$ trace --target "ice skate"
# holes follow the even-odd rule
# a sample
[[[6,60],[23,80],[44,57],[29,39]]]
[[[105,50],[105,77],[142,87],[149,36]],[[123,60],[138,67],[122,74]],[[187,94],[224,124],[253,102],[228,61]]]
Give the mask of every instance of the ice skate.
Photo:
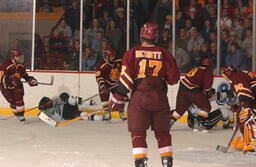
[[[136,158],[135,161],[135,167],[147,167],[147,164],[148,158]]]
[[[126,121],[127,119],[124,114],[124,112],[119,112],[119,116],[122,121]]]
[[[27,123],[26,122],[26,120],[24,116],[16,116],[19,121],[23,124]]]
[[[105,114],[103,118],[103,121],[110,121],[112,119],[111,112],[109,110],[105,110]]]
[[[193,132],[195,133],[200,132],[204,133],[208,133],[208,131],[202,124],[202,120],[196,118],[194,119],[194,123]]]
[[[163,167],[172,167],[173,162],[173,158],[170,156],[166,157],[161,157],[161,159]]]

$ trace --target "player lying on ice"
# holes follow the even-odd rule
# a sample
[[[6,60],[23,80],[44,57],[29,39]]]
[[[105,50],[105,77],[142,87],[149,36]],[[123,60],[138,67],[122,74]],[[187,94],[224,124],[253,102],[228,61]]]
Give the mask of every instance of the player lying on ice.
[[[140,34],[141,45],[133,47],[125,53],[122,59],[122,69],[119,84],[110,102],[110,107],[112,111],[119,110],[123,110],[126,102],[128,101],[127,93],[131,91],[131,96],[129,102],[127,111],[128,113],[128,128],[131,133],[134,161],[135,159],[135,167],[147,167],[147,155],[146,130],[150,127],[154,132],[158,145],[163,167],[172,167],[173,163],[172,153],[173,154],[171,137],[170,132],[170,120],[169,116],[170,110],[167,94],[167,84],[172,85],[176,84],[179,80],[180,76],[175,60],[168,50],[155,45],[158,34],[156,25],[152,24],[144,24],[141,29]]]
[[[77,117],[85,115],[83,114],[85,113],[80,111],[82,110],[91,110],[95,109],[96,103],[92,100],[85,101],[80,97],[76,97],[72,96],[65,92],[64,92],[57,96],[52,98],[44,97],[40,100],[39,105],[39,110],[45,114],[50,118],[55,121],[71,120]],[[94,114],[87,117],[83,117],[83,119],[88,120],[103,120],[105,116],[100,115],[96,115]]]
[[[233,126],[233,121],[230,117],[235,109],[237,105],[237,98],[234,94],[230,87],[230,84],[227,82],[223,82],[221,83],[220,83],[217,89],[217,93],[212,97],[208,100],[213,101],[214,101],[218,104],[218,108],[214,110],[209,113],[207,118],[203,120],[200,126],[203,126],[204,129],[211,129],[215,126],[216,126],[219,121],[223,121],[223,128],[225,129],[234,127]],[[193,104],[188,109],[188,117],[187,122],[189,127],[193,129],[194,129],[194,125],[197,124],[198,120],[198,113],[200,113],[200,108]]]
[[[24,92],[23,84],[21,81],[22,78],[26,80],[30,86],[37,86],[38,84],[37,80],[32,76],[29,76],[27,72],[26,73],[26,69],[22,63],[24,62],[24,56],[22,51],[17,49],[14,49],[9,51],[9,53],[10,59],[0,65],[0,89],[2,94],[8,102],[10,105],[12,111],[19,120],[20,120],[23,124],[26,120],[24,116],[24,98],[23,100]]]
[[[243,151],[243,153],[254,152],[256,151],[256,114],[255,109],[256,81],[256,77],[253,73],[246,71],[240,71],[236,69],[233,65],[228,65],[222,68],[222,76],[229,81],[230,84],[233,91],[234,91],[238,98],[238,104],[239,106],[237,110],[236,110],[238,118],[237,121],[237,128],[240,128],[240,136],[236,137],[232,142],[230,146],[235,149]]]

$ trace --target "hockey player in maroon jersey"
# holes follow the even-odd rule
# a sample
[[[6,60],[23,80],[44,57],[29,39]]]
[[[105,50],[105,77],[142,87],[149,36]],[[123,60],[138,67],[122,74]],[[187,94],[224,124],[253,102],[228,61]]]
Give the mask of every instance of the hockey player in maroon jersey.
[[[187,73],[185,77],[181,79],[177,96],[176,103],[176,110],[172,113],[171,118],[171,124],[175,124],[173,123],[182,116],[193,103],[195,105],[201,110],[197,113],[198,117],[198,124],[193,128],[198,131],[198,128],[204,128],[201,125],[204,119],[208,117],[208,113],[210,112],[211,108],[210,102],[209,102],[208,98],[215,94],[215,89],[212,88],[213,78],[213,72],[211,68],[213,62],[209,59],[202,59],[199,67],[194,68],[190,71]]]
[[[241,150],[245,153],[249,151],[251,152],[255,152],[256,150],[256,121],[255,102],[256,78],[254,74],[250,72],[246,71],[239,71],[232,65],[228,65],[222,68],[222,74],[224,78],[226,78],[229,82],[233,90],[236,94],[238,96],[239,104],[239,108],[237,113],[238,117],[238,125],[236,126],[240,126],[240,128],[241,136],[240,136],[236,138],[232,141],[231,146],[232,147],[236,149]]]
[[[176,84],[179,80],[180,76],[176,63],[172,55],[165,49],[154,44],[157,38],[157,26],[153,24],[144,24],[140,32],[141,45],[132,48],[125,53],[122,60],[122,69],[118,88],[117,88],[116,92],[110,102],[110,106],[112,110],[123,108],[125,104],[128,100],[127,93],[132,92],[128,106],[128,128],[131,133],[132,144],[133,148],[133,154],[135,161],[135,167],[143,167],[147,166],[147,154],[146,131],[149,127],[154,131],[156,139],[158,143],[159,152],[161,157],[163,167],[172,167],[173,162],[172,153],[173,155],[171,136],[169,132],[170,128],[170,120],[169,116],[170,110],[167,94],[167,84],[172,85]]]
[[[110,120],[111,118],[111,114],[109,108],[109,102],[110,92],[114,93],[116,88],[110,88],[116,85],[119,79],[121,68],[121,59],[116,59],[115,55],[116,53],[111,49],[107,49],[103,51],[103,60],[97,65],[96,70],[96,79],[99,86],[100,97],[102,105],[105,110],[105,113],[104,120]],[[126,118],[124,115],[124,110],[117,110],[119,111],[120,119],[124,120],[125,122]]]
[[[2,64],[0,66],[0,89],[2,93],[2,94],[9,103],[12,110],[15,115],[21,122],[25,122],[24,111],[24,99],[23,101],[24,92],[23,83],[22,85],[21,78],[22,78],[26,80],[30,86],[37,86],[38,82],[37,81],[34,77],[28,75],[23,64],[24,56],[22,51],[17,49],[15,49],[9,51],[9,56],[10,54],[11,58]]]

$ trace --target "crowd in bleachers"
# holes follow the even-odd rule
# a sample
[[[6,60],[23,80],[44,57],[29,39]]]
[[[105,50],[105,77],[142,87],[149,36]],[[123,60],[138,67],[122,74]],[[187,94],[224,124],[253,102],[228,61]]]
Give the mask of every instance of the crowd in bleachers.
[[[83,38],[80,40],[80,3],[76,0],[39,0],[39,6],[43,7],[46,12],[51,12],[51,8],[55,6],[62,7],[65,11],[63,16],[52,29],[46,44],[42,44],[42,40],[36,36],[36,42],[35,57],[40,57],[42,52],[40,51],[41,45],[50,46],[46,49],[47,54],[62,54],[63,58],[63,66],[58,69],[73,70],[78,70],[79,64],[79,46],[81,41],[83,46],[82,65],[83,71],[94,71],[97,63],[103,59],[102,51],[110,47],[117,52],[117,57],[121,57],[126,49],[126,0],[83,0]],[[172,17],[173,9],[173,0],[130,0],[130,47],[139,44],[139,31],[142,25],[147,22],[158,24],[159,36],[157,44],[166,48],[171,52],[175,50],[174,55],[180,70],[183,73],[198,65],[201,59],[206,57],[212,59],[216,69],[217,63],[218,38],[217,33],[218,26],[217,22],[218,10],[217,0],[175,0],[176,15]],[[253,0],[222,0],[220,14],[220,27],[221,31],[220,36],[221,41],[220,50],[221,67],[227,64],[232,64],[242,70],[252,70],[252,53],[253,43],[252,29],[253,21]],[[175,41],[173,41],[173,17],[175,17]]]

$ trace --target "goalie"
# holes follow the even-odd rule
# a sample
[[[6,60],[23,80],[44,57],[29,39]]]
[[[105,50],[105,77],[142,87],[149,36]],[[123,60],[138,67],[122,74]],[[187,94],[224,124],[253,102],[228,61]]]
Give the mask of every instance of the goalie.
[[[242,150],[244,154],[245,153],[250,152],[255,152],[256,150],[256,120],[255,105],[256,83],[256,77],[253,73],[246,71],[239,71],[232,65],[228,65],[222,68],[222,76],[229,81],[230,84],[237,96],[239,101],[239,109],[237,110],[238,120],[237,118],[238,123],[237,125],[240,129],[241,136],[235,138],[232,142],[230,146],[238,150]]]

